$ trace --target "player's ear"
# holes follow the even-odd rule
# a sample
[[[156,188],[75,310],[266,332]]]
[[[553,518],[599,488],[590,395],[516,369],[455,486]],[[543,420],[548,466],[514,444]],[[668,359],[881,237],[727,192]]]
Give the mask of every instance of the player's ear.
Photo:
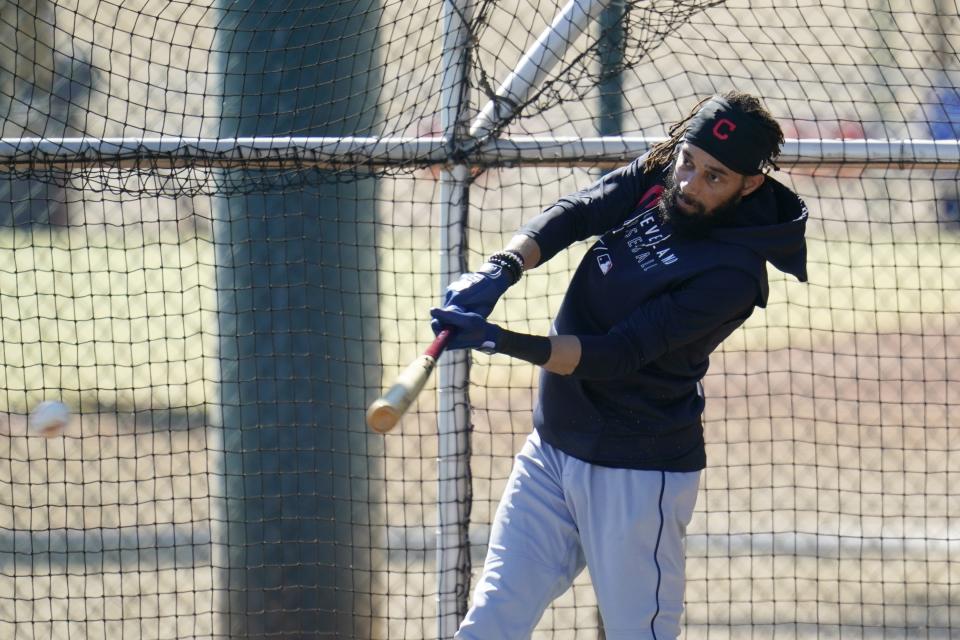
[[[741,191],[741,197],[745,197],[760,187],[763,183],[765,179],[764,174],[758,174],[756,175],[749,175],[745,176],[744,184]]]

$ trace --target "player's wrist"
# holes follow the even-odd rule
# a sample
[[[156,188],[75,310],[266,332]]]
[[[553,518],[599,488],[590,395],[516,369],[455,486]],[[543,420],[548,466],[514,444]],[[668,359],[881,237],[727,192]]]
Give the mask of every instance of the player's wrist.
[[[518,251],[507,249],[492,254],[487,260],[488,263],[499,266],[511,279],[511,285],[519,281],[523,274],[524,268],[524,258]]]

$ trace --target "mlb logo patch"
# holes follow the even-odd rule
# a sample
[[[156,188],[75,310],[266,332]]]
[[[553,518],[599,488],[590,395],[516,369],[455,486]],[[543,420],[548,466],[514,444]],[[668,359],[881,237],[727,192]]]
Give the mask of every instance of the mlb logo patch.
[[[598,265],[603,275],[605,275],[612,269],[613,265],[612,261],[609,254],[604,253],[597,256]]]

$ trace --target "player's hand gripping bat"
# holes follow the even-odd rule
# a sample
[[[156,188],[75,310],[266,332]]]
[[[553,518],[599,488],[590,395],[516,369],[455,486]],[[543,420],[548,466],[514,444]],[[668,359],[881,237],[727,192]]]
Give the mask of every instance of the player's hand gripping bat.
[[[423,354],[409,364],[397,378],[394,384],[379,398],[370,405],[365,416],[369,427],[379,433],[386,433],[393,429],[405,412],[420,393],[452,335],[451,328],[444,328],[436,337]]]

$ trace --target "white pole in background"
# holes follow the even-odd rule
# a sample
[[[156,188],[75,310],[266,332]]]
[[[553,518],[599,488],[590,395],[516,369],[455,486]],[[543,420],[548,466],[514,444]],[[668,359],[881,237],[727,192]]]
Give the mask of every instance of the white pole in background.
[[[470,577],[468,528],[470,487],[469,450],[469,413],[467,389],[469,382],[469,350],[443,353],[438,364],[438,492],[437,569],[437,639],[444,640],[452,638],[466,610]],[[441,126],[448,154],[455,150],[463,136],[463,117],[467,88],[468,19],[471,0],[445,0],[443,7],[444,34],[441,79]],[[467,242],[466,233],[469,198],[469,165],[448,163],[440,174],[440,283],[442,291],[466,269]]]
[[[497,90],[496,97],[488,102],[470,125],[470,136],[483,137],[494,130],[513,115],[513,105],[522,104],[541,85],[553,68],[563,57],[570,47],[608,4],[611,0],[570,0],[554,19],[551,25],[544,30]]]

